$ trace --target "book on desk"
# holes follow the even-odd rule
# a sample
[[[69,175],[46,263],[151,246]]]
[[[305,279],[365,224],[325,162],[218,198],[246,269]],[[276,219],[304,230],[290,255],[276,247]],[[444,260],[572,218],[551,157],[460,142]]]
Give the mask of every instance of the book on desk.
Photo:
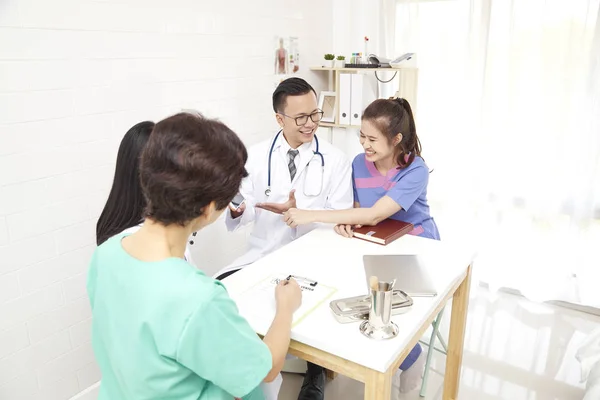
[[[364,226],[354,229],[353,236],[360,239],[383,245],[387,245],[395,240],[412,231],[414,228],[413,224],[406,222],[387,218],[374,226]]]

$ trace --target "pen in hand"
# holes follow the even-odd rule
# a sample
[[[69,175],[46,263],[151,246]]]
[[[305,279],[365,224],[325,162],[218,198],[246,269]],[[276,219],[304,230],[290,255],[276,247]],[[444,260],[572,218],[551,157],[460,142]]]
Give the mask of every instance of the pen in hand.
[[[291,279],[292,276],[280,281],[275,290],[276,304],[278,310],[282,309],[292,313],[300,307],[302,296],[302,291],[296,281]]]

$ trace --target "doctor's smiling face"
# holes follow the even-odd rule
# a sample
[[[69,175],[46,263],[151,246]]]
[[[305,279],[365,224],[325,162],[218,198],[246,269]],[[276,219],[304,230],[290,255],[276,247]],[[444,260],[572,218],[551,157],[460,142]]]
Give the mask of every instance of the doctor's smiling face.
[[[313,88],[305,81],[299,78],[291,78],[281,82],[273,95],[273,106],[278,124],[282,128],[284,136],[291,147],[295,149],[305,143],[311,142],[314,138],[314,134],[323,115],[321,110],[318,109],[316,94]]]

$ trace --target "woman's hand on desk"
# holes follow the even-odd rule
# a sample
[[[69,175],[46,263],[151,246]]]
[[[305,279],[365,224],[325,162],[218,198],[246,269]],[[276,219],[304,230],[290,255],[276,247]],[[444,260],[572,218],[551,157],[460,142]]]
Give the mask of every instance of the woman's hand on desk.
[[[355,228],[359,228],[363,225],[355,225],[355,226],[343,224],[339,224],[334,227],[335,232],[342,236],[349,238],[353,238],[353,229]]]
[[[276,286],[275,293],[277,307],[278,311],[293,313],[299,308],[302,302],[302,292],[297,282],[292,277],[291,279],[282,281]]]

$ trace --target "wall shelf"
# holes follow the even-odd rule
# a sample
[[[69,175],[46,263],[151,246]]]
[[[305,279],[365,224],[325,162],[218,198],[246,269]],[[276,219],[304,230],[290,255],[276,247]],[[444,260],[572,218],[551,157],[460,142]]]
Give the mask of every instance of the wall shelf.
[[[419,68],[408,66],[409,67],[393,68],[361,68],[329,67],[317,66],[309,68],[313,71],[340,71],[344,72],[375,71],[382,72],[389,71],[412,70],[416,70]]]
[[[344,68],[316,66],[309,68],[316,73],[328,72],[328,90],[336,93],[336,106],[334,119],[334,123],[326,122],[322,122],[318,125],[322,127],[335,128],[360,128],[360,125],[346,125],[340,124],[339,107],[340,87],[339,89],[340,74],[355,74],[362,73],[365,75],[369,75],[375,72],[393,72],[397,73],[397,84],[396,95],[409,101],[414,114],[416,115],[417,101],[418,67],[412,66],[408,66],[400,68]],[[364,109],[369,104],[362,104]]]
[[[337,128],[360,128],[360,125],[345,125],[334,123],[321,122],[319,125],[320,127]]]

